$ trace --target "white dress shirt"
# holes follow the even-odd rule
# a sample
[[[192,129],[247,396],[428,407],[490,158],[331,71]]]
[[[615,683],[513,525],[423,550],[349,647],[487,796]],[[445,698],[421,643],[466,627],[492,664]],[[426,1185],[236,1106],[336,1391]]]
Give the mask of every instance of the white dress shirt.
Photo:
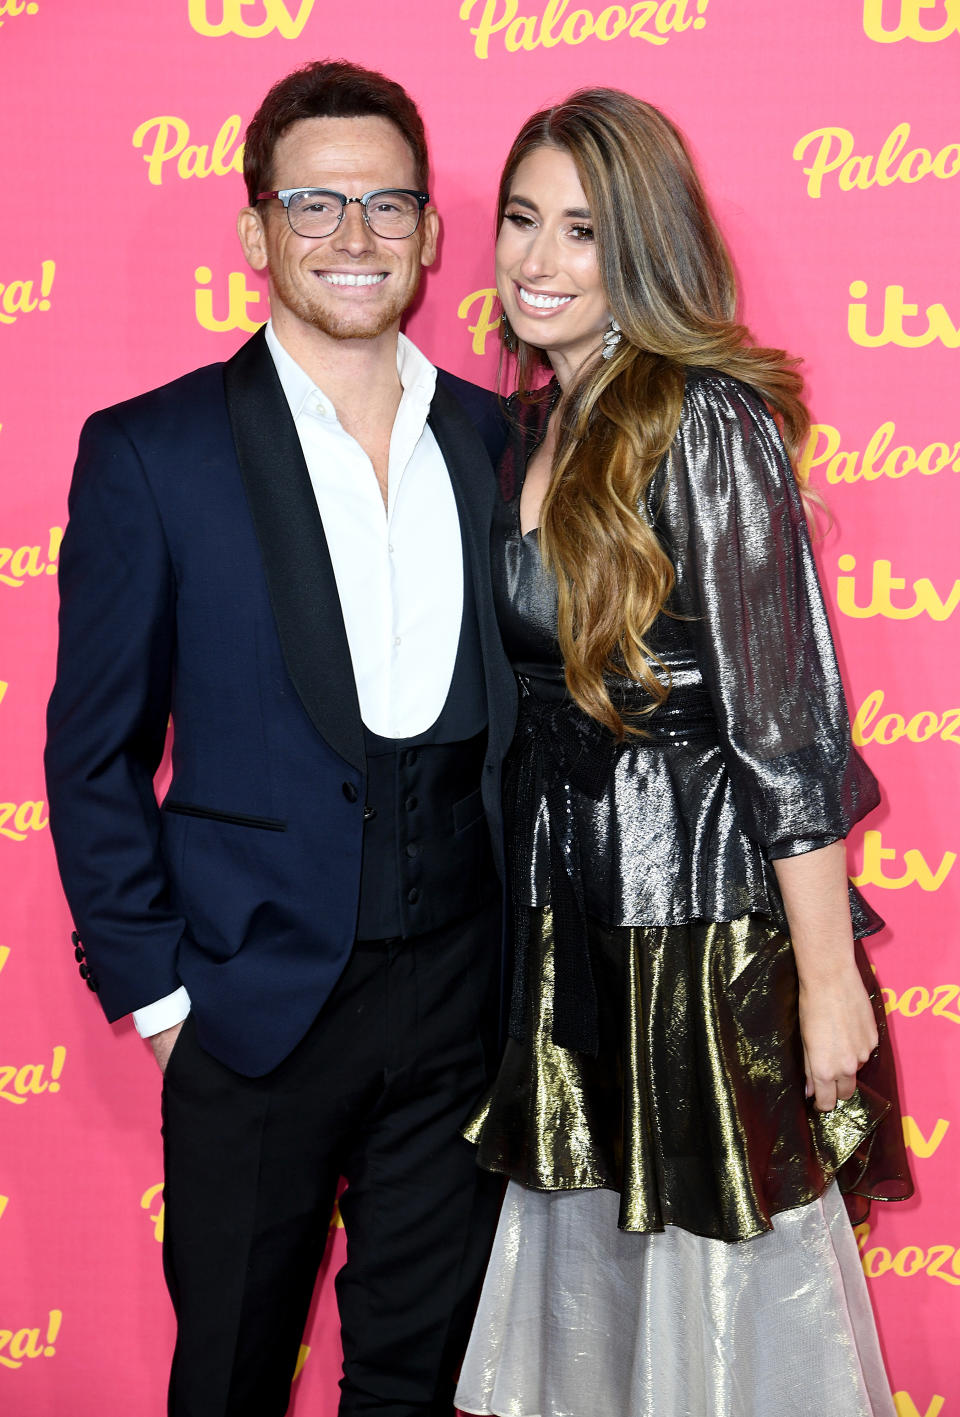
[[[431,727],[443,708],[454,672],[463,610],[463,555],[455,497],[440,449],[427,422],[438,371],[404,335],[398,336],[397,367],[403,392],[390,439],[386,509],[370,458],[356,440],[341,427],[332,403],[288,353],[268,322],[265,338],[295,423],[330,552],[353,668],[362,720],[374,733],[391,738],[413,737]],[[185,1019],[191,1003],[184,987],[132,1014],[138,1032],[146,1038]]]

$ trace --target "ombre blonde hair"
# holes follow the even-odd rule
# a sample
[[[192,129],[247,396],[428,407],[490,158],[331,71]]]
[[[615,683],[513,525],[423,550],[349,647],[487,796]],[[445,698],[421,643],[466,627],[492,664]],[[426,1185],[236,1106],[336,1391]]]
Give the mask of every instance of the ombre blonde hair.
[[[623,336],[611,359],[590,360],[561,398],[555,459],[541,514],[540,551],[559,582],[559,637],[569,693],[585,712],[622,737],[643,730],[620,717],[604,675],[628,676],[649,690],[651,711],[666,699],[670,682],[644,639],[673,590],[674,568],[641,510],[650,481],[679,429],[687,367],[710,368],[743,380],[762,396],[776,419],[793,460],[809,426],[797,363],[780,350],[757,347],[736,317],[738,295],[733,267],[680,131],[657,109],[621,91],[600,88],[580,90],[561,104],[533,115],[522,128],[508,155],[499,187],[497,224],[500,228],[516,168],[533,150],[546,145],[568,152],[573,160],[590,207],[603,289]],[[540,381],[547,356],[503,329],[505,344],[517,359],[517,382],[522,401]]]

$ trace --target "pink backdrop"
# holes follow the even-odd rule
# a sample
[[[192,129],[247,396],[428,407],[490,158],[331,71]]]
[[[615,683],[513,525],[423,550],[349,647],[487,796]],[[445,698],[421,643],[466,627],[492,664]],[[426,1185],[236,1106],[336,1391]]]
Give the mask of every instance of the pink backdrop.
[[[270,82],[307,58],[345,56],[389,72],[420,100],[431,136],[444,245],[409,331],[438,363],[492,385],[491,213],[498,166],[518,125],[532,110],[582,84],[617,84],[663,106],[689,133],[744,278],[746,315],[760,339],[805,354],[815,426],[804,462],[835,518],[819,554],[860,742],[885,788],[884,804],[852,842],[851,867],[890,926],[873,944],[897,1048],[918,1198],[876,1211],[860,1241],[901,1417],[959,1417],[960,1218],[953,1203],[960,1153],[957,763],[960,755],[960,671],[957,666],[960,421],[956,398],[960,316],[956,245],[960,163],[960,1],[938,0],[656,0],[603,7],[603,0],[369,0],[337,7],[307,0],[0,0],[0,131],[4,135],[3,226],[0,238],[0,617],[0,899],[0,1410],[15,1417],[161,1414],[172,1323],[160,1269],[158,1072],[127,1022],[109,1028],[77,975],[49,837],[41,764],[42,714],[54,667],[57,551],[77,433],[86,413],[232,352],[267,311],[263,283],[244,268],[232,227],[240,203],[239,136]],[[331,1284],[344,1238],[334,1224],[294,1410],[323,1417],[336,1411],[337,1336]]]

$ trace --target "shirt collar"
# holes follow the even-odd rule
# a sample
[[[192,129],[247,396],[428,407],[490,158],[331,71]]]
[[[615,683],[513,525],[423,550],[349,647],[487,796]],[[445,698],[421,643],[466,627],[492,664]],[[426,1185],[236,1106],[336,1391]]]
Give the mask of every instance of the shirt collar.
[[[298,419],[304,411],[316,412],[318,401],[329,410],[329,417],[337,417],[332,402],[285,349],[276,335],[271,321],[267,321],[265,333],[266,343],[274,362],[283,391],[294,420]],[[397,349],[397,367],[405,399],[413,395],[428,408],[435,392],[437,369],[405,334],[399,333]]]

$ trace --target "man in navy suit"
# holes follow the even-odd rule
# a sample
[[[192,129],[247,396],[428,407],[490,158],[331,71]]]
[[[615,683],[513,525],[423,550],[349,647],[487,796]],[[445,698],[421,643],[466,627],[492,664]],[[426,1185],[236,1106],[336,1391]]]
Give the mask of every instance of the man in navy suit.
[[[83,975],[112,1020],[131,1012],[164,1072],[165,1272],[179,1323],[168,1410],[179,1417],[279,1417],[284,1411],[340,1175],[348,1261],[336,1281],[345,1351],[340,1414],[447,1415],[498,1198],[458,1132],[495,1068],[500,986],[499,771],[513,728],[514,682],[498,640],[489,587],[488,535],[500,425],[492,396],[436,370],[400,332],[400,322],[437,250],[438,216],[429,200],[426,144],[418,110],[398,85],[349,63],[317,63],[289,75],[269,92],[247,132],[240,240],[251,267],[268,272],[272,321],[232,358],[92,417],[83,429],[61,559],[61,640],[46,754],[51,823]],[[174,723],[173,782],[160,807],[152,789],[170,715]]]

